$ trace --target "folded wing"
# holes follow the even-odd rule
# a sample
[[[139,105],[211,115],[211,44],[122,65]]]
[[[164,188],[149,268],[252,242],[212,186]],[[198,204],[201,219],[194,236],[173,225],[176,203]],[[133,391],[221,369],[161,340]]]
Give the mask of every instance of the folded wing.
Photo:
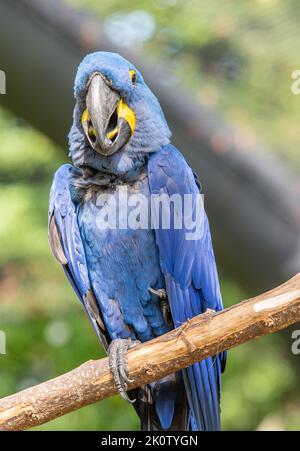
[[[223,309],[217,271],[212,245],[208,221],[203,208],[201,209],[200,186],[192,171],[178,150],[173,145],[168,145],[150,157],[148,165],[149,181],[151,194],[172,196],[178,193],[183,201],[182,219],[182,227],[177,229],[173,219],[174,209],[174,203],[170,203],[171,215],[170,227],[164,229],[161,224],[156,230],[156,240],[159,250],[161,268],[165,277],[169,303],[175,328],[179,326],[186,320],[204,312],[209,308],[218,311]],[[220,413],[219,404],[220,396],[221,372],[225,365],[226,355],[223,353],[215,357],[206,359],[189,367],[183,371],[184,382],[191,411],[191,428],[201,430],[220,430]],[[198,222],[198,234],[191,239],[191,235],[196,229],[189,226],[196,217]],[[197,208],[201,211],[199,217],[197,218]]]

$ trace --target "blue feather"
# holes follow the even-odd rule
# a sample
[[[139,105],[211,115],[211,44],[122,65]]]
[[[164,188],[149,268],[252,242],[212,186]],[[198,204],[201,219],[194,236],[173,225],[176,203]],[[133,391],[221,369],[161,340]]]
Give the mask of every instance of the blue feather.
[[[156,229],[156,241],[159,248],[161,268],[165,276],[168,295],[173,320],[176,328],[187,319],[204,312],[208,308],[218,311],[223,308],[216,266],[212,246],[207,216],[203,215],[203,232],[197,240],[185,240],[187,229],[175,230]],[[226,357],[222,354],[193,365],[183,372],[186,389],[193,419],[192,424],[200,430],[220,430],[219,398],[220,390],[220,361]],[[186,194],[191,194],[196,198],[199,193],[199,189],[195,181],[194,175],[182,156],[172,145],[168,145],[150,157],[148,167],[150,189],[152,193],[166,193],[170,196],[178,192],[182,197]],[[193,200],[192,204],[194,209],[196,200]]]
[[[208,221],[204,211],[200,221],[200,236],[195,240],[186,240],[186,234],[194,232],[197,227],[176,229],[173,215],[175,206],[171,203],[171,226],[168,230],[161,227],[154,231],[150,229],[98,229],[97,219],[102,207],[97,204],[97,194],[103,192],[110,193],[116,201],[117,209],[121,208],[117,199],[117,186],[119,182],[130,190],[141,193],[149,199],[152,194],[181,195],[181,200],[186,193],[192,196],[190,219],[195,220],[200,184],[180,152],[169,143],[171,134],[158,101],[145,83],[141,74],[132,64],[118,55],[105,52],[97,52],[85,57],[78,69],[74,89],[76,103],[73,116],[73,123],[69,135],[69,149],[74,165],[63,165],[55,174],[50,196],[49,215],[49,237],[54,254],[62,266],[79,299],[85,308],[99,338],[106,349],[111,340],[118,338],[130,338],[146,341],[167,332],[171,328],[162,312],[159,298],[149,293],[149,286],[155,289],[166,288],[174,326],[178,327],[189,318],[204,312],[208,308],[219,311],[223,308]],[[181,372],[158,381],[138,391],[138,400],[143,406],[141,411],[135,403],[144,428],[164,429],[173,428],[180,424],[180,428],[196,430],[218,430],[220,426],[219,404],[221,384],[221,375],[226,359],[226,352],[195,364]],[[110,156],[99,155],[88,143],[81,124],[81,117],[86,105],[86,89],[88,81],[94,72],[99,72],[109,80],[112,87],[132,109],[136,117],[135,130],[130,140],[117,152]],[[128,72],[133,69],[137,73],[137,82],[133,87]]]

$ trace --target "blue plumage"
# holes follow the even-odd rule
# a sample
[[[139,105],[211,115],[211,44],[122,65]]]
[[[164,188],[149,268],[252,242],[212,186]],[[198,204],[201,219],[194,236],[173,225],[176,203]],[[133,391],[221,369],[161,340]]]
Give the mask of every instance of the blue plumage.
[[[148,287],[159,288],[164,287],[164,282],[159,265],[158,252],[155,242],[155,238],[152,230],[111,229],[99,230],[97,219],[99,213],[103,207],[96,205],[96,196],[92,196],[88,202],[84,202],[78,211],[78,221],[84,245],[91,283],[96,297],[101,306],[102,313],[112,339],[117,338],[126,338],[131,335],[133,339],[145,341],[167,332],[169,329],[164,320],[160,307],[158,298],[150,294]],[[147,176],[130,185],[128,194],[139,192],[149,196],[149,186]],[[112,204],[112,209],[116,205],[118,211],[118,196],[122,189],[123,185],[105,189],[105,193],[114,197],[117,202]]]
[[[156,240],[160,253],[161,268],[165,276],[166,284],[173,320],[176,328],[189,318],[204,312],[208,308],[218,311],[223,308],[216,267],[207,218],[204,214],[203,225],[200,229],[200,237],[196,240],[186,240],[187,229],[156,230]],[[220,359],[224,358],[222,354],[214,359],[210,358],[196,364],[184,371],[184,380],[195,422],[199,430],[216,430],[220,428],[219,411]],[[171,196],[178,193],[182,196],[189,194],[197,195],[199,190],[195,182],[194,175],[182,156],[173,146],[168,145],[152,156],[149,160],[148,168],[150,188],[152,193],[165,193]],[[218,367],[216,375],[214,366]]]
[[[189,318],[204,312],[207,308],[219,311],[223,308],[207,217],[203,211],[198,222],[199,228],[197,239],[187,239],[187,235],[195,231],[186,225],[179,230],[172,219],[168,229],[143,227],[143,220],[149,218],[152,195],[191,195],[192,200],[189,206],[191,219],[196,217],[199,185],[192,171],[178,150],[170,144],[170,133],[157,100],[144,82],[140,73],[128,62],[118,55],[104,52],[88,55],[79,67],[75,83],[75,97],[76,101],[73,124],[69,135],[70,151],[74,166],[64,165],[56,173],[51,190],[49,213],[49,239],[54,254],[62,265],[78,297],[83,304],[98,335],[106,350],[111,341],[117,338],[138,339],[143,342],[165,333],[173,327],[177,327]],[[137,391],[135,405],[144,429],[179,429],[218,430],[220,426],[219,402],[220,394],[220,374],[225,362],[225,353],[218,356],[204,360],[175,375],[163,379]],[[135,130],[130,139],[123,147],[111,156],[102,155],[94,150],[85,136],[80,117],[86,107],[85,98],[89,81],[94,73],[101,73],[112,89],[118,93],[134,112],[136,120]],[[136,196],[142,195],[148,202],[139,209],[140,227],[131,228],[120,226],[120,217],[125,214],[121,199],[124,194]],[[165,312],[161,300],[148,289],[166,289],[171,316]],[[116,211],[116,227],[101,228],[98,223],[105,218],[112,217]],[[137,83],[133,87],[128,74],[133,70],[137,73]],[[128,217],[135,212],[136,206],[131,205],[126,213]],[[102,202],[103,194],[108,201]]]

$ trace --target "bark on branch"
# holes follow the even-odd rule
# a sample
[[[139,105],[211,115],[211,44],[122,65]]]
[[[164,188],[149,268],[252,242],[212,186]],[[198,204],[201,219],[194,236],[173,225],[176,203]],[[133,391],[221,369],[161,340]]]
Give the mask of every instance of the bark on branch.
[[[153,340],[135,347],[128,352],[128,361],[129,375],[133,382],[129,387],[131,389],[158,379],[166,375],[188,366],[193,363],[258,337],[272,333],[300,321],[300,273],[284,284],[266,293],[240,303],[219,313],[209,311],[192,319],[185,323],[181,327]],[[111,377],[108,364],[108,358],[95,361],[89,361],[69,372],[53,379],[0,400],[0,430],[24,430],[47,422],[69,412],[116,394],[116,390]]]

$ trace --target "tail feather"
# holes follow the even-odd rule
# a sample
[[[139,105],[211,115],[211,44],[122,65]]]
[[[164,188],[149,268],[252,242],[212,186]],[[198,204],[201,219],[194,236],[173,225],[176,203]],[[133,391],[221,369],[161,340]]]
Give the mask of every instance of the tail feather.
[[[134,390],[136,399],[134,406],[140,418],[141,431],[186,431],[190,429],[190,412],[182,378],[180,373],[177,373],[161,380],[153,384],[146,385]]]

